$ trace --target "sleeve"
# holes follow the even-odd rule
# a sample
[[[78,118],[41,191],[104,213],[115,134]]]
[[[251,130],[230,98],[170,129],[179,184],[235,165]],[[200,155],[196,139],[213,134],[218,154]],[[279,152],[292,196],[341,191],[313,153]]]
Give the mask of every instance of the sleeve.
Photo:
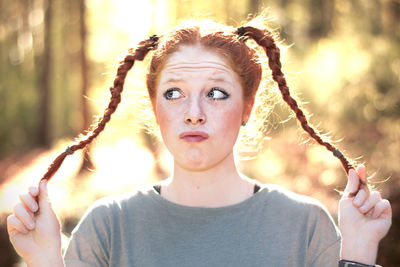
[[[328,211],[323,207],[319,207],[318,215],[313,227],[311,231],[311,237],[309,243],[307,262],[308,262],[307,266],[312,266],[316,267],[323,266],[328,266],[337,267],[340,257],[340,233]]]
[[[82,218],[81,220],[73,231],[68,245],[64,254],[64,260],[67,267],[73,266],[74,267],[83,267],[94,266],[98,267],[109,266],[110,231],[110,220],[108,215],[109,211],[107,206],[101,205],[99,206],[95,206],[89,209]]]

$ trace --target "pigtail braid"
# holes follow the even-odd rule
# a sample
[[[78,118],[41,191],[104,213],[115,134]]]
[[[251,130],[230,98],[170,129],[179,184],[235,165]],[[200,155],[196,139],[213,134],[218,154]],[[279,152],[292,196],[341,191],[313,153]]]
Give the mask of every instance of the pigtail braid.
[[[117,71],[116,77],[114,80],[113,85],[110,89],[111,95],[110,101],[108,107],[105,109],[104,114],[97,122],[86,138],[71,146],[70,146],[55,159],[49,167],[47,171],[41,179],[42,180],[50,180],[59,168],[67,155],[71,155],[76,150],[82,149],[92,142],[104,129],[106,124],[110,121],[111,116],[115,111],[118,105],[121,101],[121,92],[122,92],[126,76],[129,70],[133,67],[135,60],[142,61],[150,50],[157,48],[158,37],[154,35],[150,37],[150,38],[139,43],[135,50],[131,49],[129,50],[129,54],[121,61]]]
[[[271,33],[267,30],[261,30],[257,28],[249,26],[239,27],[237,33],[241,36],[246,37],[250,37],[259,45],[264,48],[268,59],[269,68],[271,69],[273,79],[277,84],[284,100],[296,114],[296,116],[302,127],[309,135],[321,145],[326,147],[330,151],[340,160],[347,174],[348,174],[350,169],[354,168],[340,151],[328,142],[324,141],[309,124],[306,117],[294,98],[291,95],[284,75],[281,70],[280,51],[275,42]],[[360,185],[364,183],[361,179],[360,181]]]

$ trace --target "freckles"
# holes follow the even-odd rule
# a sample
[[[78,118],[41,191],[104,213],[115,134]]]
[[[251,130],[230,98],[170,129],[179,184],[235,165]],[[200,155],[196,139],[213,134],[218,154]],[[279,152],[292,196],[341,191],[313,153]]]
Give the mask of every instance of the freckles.
[[[238,113],[236,109],[229,109],[222,112],[221,111],[221,116],[218,116],[218,118],[215,118],[213,123],[216,130],[220,135],[224,137],[228,137],[233,135],[237,133],[239,131],[241,123],[241,114],[239,111]]]
[[[171,118],[170,118],[168,110],[164,105],[160,104],[156,107],[157,112],[156,113],[156,118],[161,132],[164,132],[168,127],[170,123]]]
[[[171,113],[174,113],[172,112],[171,111],[171,107],[167,104],[169,103],[161,102],[161,101],[157,104],[156,108],[157,112],[156,112],[158,120],[160,121],[165,120],[170,120]]]
[[[157,118],[160,123],[163,122],[163,121],[168,119],[168,113],[165,111],[167,110],[162,107],[158,107],[157,112]]]
[[[168,103],[159,103],[157,106],[156,118],[157,118],[158,125],[163,136],[165,138],[164,141],[167,142],[167,139],[174,138],[175,135],[179,125],[183,119],[182,118],[180,110],[175,107],[175,106]]]
[[[239,114],[232,114],[232,113],[227,115],[225,123],[225,128],[230,130],[228,131],[231,132],[233,130],[241,128],[238,122],[242,119],[240,117],[239,119]]]

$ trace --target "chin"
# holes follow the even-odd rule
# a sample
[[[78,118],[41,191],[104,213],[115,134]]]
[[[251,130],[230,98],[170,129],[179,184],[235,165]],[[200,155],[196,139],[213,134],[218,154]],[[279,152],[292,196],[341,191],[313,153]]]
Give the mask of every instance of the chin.
[[[230,153],[228,150],[225,155],[224,151],[213,150],[209,148],[193,147],[178,147],[173,150],[169,150],[173,157],[176,164],[180,166],[180,168],[190,171],[197,172],[205,171],[209,169],[214,167],[226,158]]]
[[[211,167],[211,164],[207,163],[206,159],[202,158],[195,157],[193,158],[192,158],[187,157],[177,162],[181,167],[182,168],[191,171],[202,171],[206,170]]]
[[[198,172],[209,170],[217,165],[222,162],[225,157],[215,157],[205,156],[207,155],[197,156],[183,155],[183,157],[175,158],[176,164],[178,164],[181,168],[189,171]]]

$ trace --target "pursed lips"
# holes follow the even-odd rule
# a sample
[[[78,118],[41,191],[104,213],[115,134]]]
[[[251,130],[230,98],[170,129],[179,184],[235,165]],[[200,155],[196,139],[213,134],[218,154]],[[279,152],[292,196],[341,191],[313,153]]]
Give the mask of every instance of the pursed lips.
[[[209,136],[207,133],[200,131],[190,131],[188,132],[184,132],[179,135],[179,138],[182,139],[187,142],[200,142],[205,140],[209,138]]]

